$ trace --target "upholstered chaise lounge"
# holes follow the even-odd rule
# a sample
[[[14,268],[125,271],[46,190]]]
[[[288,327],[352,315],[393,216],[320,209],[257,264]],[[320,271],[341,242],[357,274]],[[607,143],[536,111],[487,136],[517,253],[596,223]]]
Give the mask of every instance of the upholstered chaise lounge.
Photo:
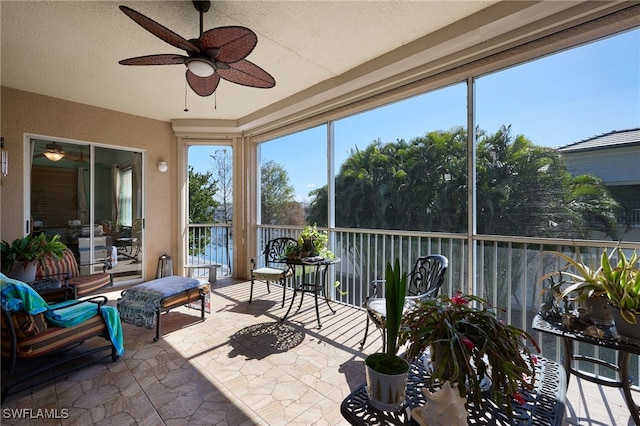
[[[116,308],[111,306],[106,306],[107,298],[103,296],[97,296],[84,300],[77,300],[54,304],[48,304],[28,285],[0,274],[1,294],[1,330],[2,380],[2,402],[11,390],[23,390],[82,367],[105,357],[89,357],[88,361],[78,364],[78,359],[104,350],[115,362],[124,352],[121,323]],[[105,338],[109,343],[105,345],[78,345],[94,337]],[[50,362],[41,363],[34,360],[50,357]],[[71,368],[58,368],[68,362]],[[16,370],[17,364],[25,364],[22,369]]]
[[[53,257],[47,257],[39,262],[36,276],[36,280],[53,279],[59,280],[63,287],[57,289],[51,289],[40,292],[46,300],[50,302],[55,301],[68,300],[71,293],[71,299],[75,299],[93,294],[104,288],[113,284],[112,274],[105,272],[112,266],[107,262],[102,264],[102,272],[88,275],[81,275],[76,259],[73,253],[70,249],[66,248],[61,259],[57,259]]]

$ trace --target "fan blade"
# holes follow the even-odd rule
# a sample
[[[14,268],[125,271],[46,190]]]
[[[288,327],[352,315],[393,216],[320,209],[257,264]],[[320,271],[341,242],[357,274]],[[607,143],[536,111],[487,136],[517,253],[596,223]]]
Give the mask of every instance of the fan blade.
[[[186,78],[189,85],[194,92],[200,96],[204,97],[209,96],[214,93],[220,81],[220,77],[215,73],[210,76],[206,77],[200,77],[188,70],[187,70],[186,74]]]
[[[87,160],[83,153],[66,153],[64,159],[75,162],[86,162]]]
[[[244,58],[250,54],[257,44],[257,37],[255,33],[248,28],[237,26],[228,26],[211,29],[205,32],[199,38],[200,47],[204,52],[208,49],[216,49],[217,52],[213,58],[217,61],[227,63],[234,63]]]
[[[195,45],[157,22],[126,6],[119,6],[120,9],[130,18],[145,29],[157,37],[173,46],[184,50],[190,53],[199,53],[200,49]]]
[[[215,71],[224,79],[239,84],[252,87],[261,88],[270,88],[275,86],[275,79],[268,73],[258,66],[245,59],[243,59],[237,62],[228,64],[229,68],[225,69],[220,68]]]
[[[163,65],[180,64],[184,64],[184,60],[188,57],[179,55],[171,54],[159,54],[155,55],[149,55],[137,57],[126,59],[119,61],[119,64],[124,65]]]

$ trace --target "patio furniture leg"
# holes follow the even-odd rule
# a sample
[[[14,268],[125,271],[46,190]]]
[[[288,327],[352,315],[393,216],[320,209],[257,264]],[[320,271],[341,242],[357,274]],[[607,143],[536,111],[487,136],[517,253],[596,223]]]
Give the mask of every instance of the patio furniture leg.
[[[288,316],[293,306],[297,292],[295,288],[294,287],[294,291],[290,305],[287,311],[283,317],[281,318],[281,322],[284,322]]]
[[[635,403],[631,393],[630,366],[630,359],[631,353],[623,351],[618,351],[618,361],[620,382],[622,383],[622,387],[625,400],[630,413],[636,425],[640,425],[640,407]]]
[[[318,325],[318,329],[321,329],[322,325],[320,320],[320,316],[318,302],[318,290],[317,287],[315,292],[314,290],[314,298],[315,308]]]
[[[368,336],[368,331],[370,319],[368,313],[366,319],[365,331],[364,336],[360,344],[360,349],[362,349],[363,348],[365,343]]]
[[[324,269],[323,282],[322,289],[324,294],[323,295],[325,299],[325,301],[332,314],[335,314],[336,312],[331,306],[329,302],[328,289],[327,285],[326,287],[327,268]],[[317,307],[317,302],[316,305]]]
[[[153,338],[153,342],[157,342],[159,340],[160,334],[160,318],[161,312],[160,308],[157,308],[156,313],[156,335],[154,339]]]
[[[281,307],[284,308],[285,303],[286,291],[286,282],[287,284],[286,277],[282,282],[283,292],[282,303]]]

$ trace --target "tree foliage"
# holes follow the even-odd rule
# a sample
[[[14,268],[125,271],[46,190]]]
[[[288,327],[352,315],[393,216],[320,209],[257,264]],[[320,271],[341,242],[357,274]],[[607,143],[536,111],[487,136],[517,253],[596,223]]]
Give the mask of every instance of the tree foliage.
[[[216,150],[214,154],[210,156],[214,162],[214,175],[215,191],[214,198],[217,202],[217,207],[221,207],[219,217],[214,217],[215,221],[220,221],[224,223],[231,223],[232,219],[233,184],[232,163],[231,155],[226,148]]]
[[[202,173],[194,171],[193,166],[188,166],[189,203],[189,224],[209,224],[214,223],[214,216],[218,203],[215,199],[216,191],[216,182],[213,178],[213,174],[209,171]],[[189,230],[189,254],[194,255],[205,252],[206,247],[211,241],[211,236],[207,233],[196,232],[192,229]]]
[[[217,182],[213,178],[213,173],[209,171],[202,173],[194,171],[193,166],[188,166],[189,195],[189,223],[194,224],[200,224],[213,223],[215,210],[219,204],[215,199]]]
[[[263,163],[261,170],[261,223],[268,225],[300,225],[304,224],[303,212],[299,203],[295,202],[294,188],[289,183],[289,177],[287,171],[279,164],[272,160]]]
[[[465,233],[467,229],[467,138],[465,128],[457,127],[447,131],[433,131],[407,142],[401,139],[389,144],[376,140],[363,150],[353,149],[336,177],[336,226],[344,227]],[[617,205],[600,180],[590,176],[573,177],[568,173],[563,158],[555,149],[535,145],[523,135],[511,136],[510,127],[502,126],[495,134],[476,129],[477,232],[481,234],[568,238],[587,238],[589,231],[598,230],[615,239],[617,235],[614,211]],[[315,198],[309,209],[308,221],[325,227],[328,197],[327,186],[313,191]]]
[[[214,221],[228,224],[232,224],[233,208],[233,166],[231,154],[224,148],[215,151],[214,155],[210,155],[214,163],[214,173],[216,185],[216,191],[214,198],[218,203],[218,214],[214,213]],[[225,227],[216,232],[212,238],[212,242],[225,250],[225,258],[227,262],[227,266],[231,271],[231,249],[232,229],[229,227]]]

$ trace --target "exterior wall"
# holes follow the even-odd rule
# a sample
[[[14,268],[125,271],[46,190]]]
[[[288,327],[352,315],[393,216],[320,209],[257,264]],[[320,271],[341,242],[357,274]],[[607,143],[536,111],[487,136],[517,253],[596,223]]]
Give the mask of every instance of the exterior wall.
[[[637,164],[640,160],[640,144],[627,147],[615,147],[596,150],[591,150],[567,152],[560,151],[567,161],[567,167],[569,172],[574,176],[585,174],[594,174],[600,176],[606,185],[636,185],[640,184],[640,169]]]
[[[24,180],[25,166],[29,162],[24,157],[24,134],[32,134],[145,150],[146,174],[144,178],[145,192],[145,279],[155,279],[158,257],[164,253],[176,253],[178,249],[177,213],[178,209],[177,190],[177,152],[175,135],[169,122],[163,122],[9,88],[1,87],[1,128],[9,158],[9,173],[1,181],[0,212],[0,239],[11,241],[25,234],[24,211]],[[161,159],[167,162],[169,169],[167,173],[159,173],[156,163]]]

